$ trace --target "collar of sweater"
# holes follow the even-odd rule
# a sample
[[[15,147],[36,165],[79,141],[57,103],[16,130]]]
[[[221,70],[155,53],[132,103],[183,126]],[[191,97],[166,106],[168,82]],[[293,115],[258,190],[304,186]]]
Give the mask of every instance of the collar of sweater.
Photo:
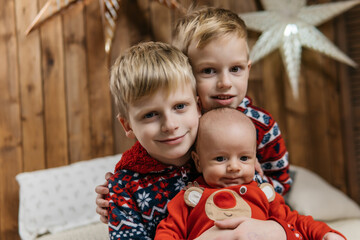
[[[158,172],[166,169],[170,170],[177,167],[174,166],[166,165],[162,163],[151,157],[142,145],[137,141],[130,149],[124,152],[122,156],[120,161],[116,165],[115,171],[117,171],[125,169],[137,172],[142,174],[152,172]],[[188,168],[189,163],[185,164]]]

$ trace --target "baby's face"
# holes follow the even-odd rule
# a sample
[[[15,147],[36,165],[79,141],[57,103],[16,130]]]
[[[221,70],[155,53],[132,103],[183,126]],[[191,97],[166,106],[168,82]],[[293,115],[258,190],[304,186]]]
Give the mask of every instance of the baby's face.
[[[218,38],[211,41],[202,48],[197,48],[193,40],[191,43],[188,50],[188,56],[190,60],[197,83],[197,90],[200,101],[202,111],[206,112],[212,109],[222,107],[227,107],[236,108],[241,102],[246,95],[248,83],[249,74],[251,63],[248,59],[248,50],[246,41],[244,38],[238,37],[235,33],[227,36]]]
[[[159,90],[153,95],[144,97],[129,105],[128,112],[129,120],[122,119],[124,128],[128,136],[132,136],[136,138],[148,152],[152,157],[165,164],[180,166],[187,162],[190,158],[190,149],[194,142],[196,137],[200,112],[197,103],[196,97],[190,85],[181,87],[168,95],[164,90]]]
[[[195,157],[193,156],[198,171],[202,173],[205,181],[212,187],[216,188],[220,188],[248,183],[253,180],[255,170],[256,152],[256,137],[252,128],[246,127],[239,127],[239,124],[227,124],[220,127],[219,126],[209,129],[204,129],[201,134],[200,141],[197,146],[197,153]]]

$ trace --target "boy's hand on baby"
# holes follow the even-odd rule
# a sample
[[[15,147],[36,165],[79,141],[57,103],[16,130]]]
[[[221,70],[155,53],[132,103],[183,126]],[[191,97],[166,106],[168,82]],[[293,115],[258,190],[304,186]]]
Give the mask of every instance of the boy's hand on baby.
[[[106,182],[105,180],[104,184],[96,186],[95,191],[97,194],[96,200],[96,204],[97,206],[96,211],[100,216],[100,221],[106,224],[108,223],[108,213],[109,201],[106,200],[105,197],[109,192],[108,185],[108,179],[114,175],[111,172],[107,172],[105,176]]]
[[[269,220],[265,221],[244,217],[240,217],[238,218],[234,218],[221,221],[215,221],[215,226],[221,229],[234,229],[229,235],[227,230],[226,234],[227,236],[222,235],[222,239],[245,239],[272,240],[286,240],[286,234],[284,230],[280,224],[275,221]]]
[[[325,234],[323,238],[323,240],[345,240],[343,237],[338,234],[331,232],[329,232]]]

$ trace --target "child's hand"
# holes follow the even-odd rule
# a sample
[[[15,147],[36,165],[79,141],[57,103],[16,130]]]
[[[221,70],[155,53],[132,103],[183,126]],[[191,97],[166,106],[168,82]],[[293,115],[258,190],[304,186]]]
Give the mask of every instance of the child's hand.
[[[325,234],[323,238],[323,240],[345,240],[343,237],[338,234],[331,232],[329,232]]]
[[[108,184],[108,179],[113,176],[113,174],[109,172],[105,175],[106,182],[104,184],[96,186],[95,191],[97,194],[96,200],[96,204],[97,206],[96,211],[100,216],[100,221],[106,224],[108,223],[108,213],[109,201],[105,200],[105,196],[109,193]]]

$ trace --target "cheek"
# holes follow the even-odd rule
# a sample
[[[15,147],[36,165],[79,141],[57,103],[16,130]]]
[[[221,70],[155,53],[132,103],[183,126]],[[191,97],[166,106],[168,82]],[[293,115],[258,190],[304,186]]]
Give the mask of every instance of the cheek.
[[[199,118],[200,116],[198,111],[197,108],[194,108],[194,110],[189,112],[189,115],[188,113],[187,118],[186,120],[188,127],[194,129],[192,130],[197,132],[199,122]]]
[[[212,82],[210,79],[205,79],[207,80],[203,80],[197,81],[197,91],[198,95],[200,98],[206,96],[206,95],[209,91],[210,88],[211,90]]]
[[[220,174],[221,176],[221,168],[217,167],[215,167],[207,165],[205,169],[204,174],[206,174],[206,175],[211,177],[211,179],[216,180],[216,179]]]
[[[246,172],[248,176],[247,179],[248,177],[248,181],[251,181],[253,178],[255,174],[255,166],[253,166],[249,165],[248,167],[247,165]]]
[[[248,79],[247,81],[248,75],[244,75],[240,78],[242,79],[238,79],[235,81],[235,85],[240,89],[245,89],[246,91],[248,84]]]
[[[158,127],[154,125],[148,125],[144,126],[138,127],[139,130],[134,134],[138,137],[136,138],[143,138],[147,139],[150,138],[157,133],[158,129]]]

